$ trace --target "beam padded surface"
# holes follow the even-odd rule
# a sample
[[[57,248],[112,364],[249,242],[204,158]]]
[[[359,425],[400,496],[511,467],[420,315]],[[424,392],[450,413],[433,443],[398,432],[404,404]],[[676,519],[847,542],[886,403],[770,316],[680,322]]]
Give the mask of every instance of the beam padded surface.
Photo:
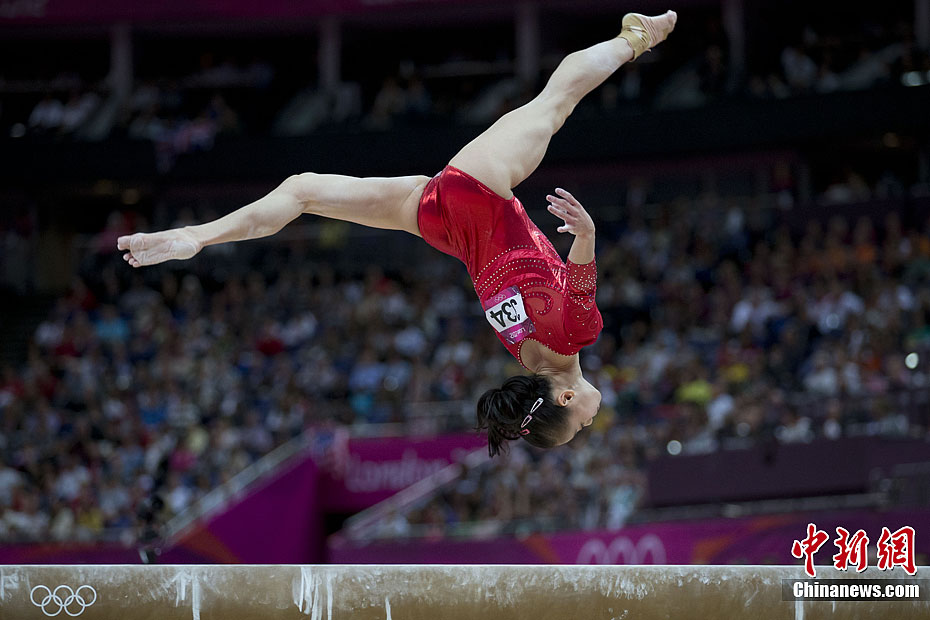
[[[782,578],[804,579],[802,567],[754,566],[369,566],[262,566],[223,565],[212,566],[0,566],[0,620],[80,617],[87,620],[282,620],[286,619],[445,620],[473,619],[582,620],[618,620],[704,618],[729,618],[813,620],[821,618],[917,620],[930,618],[930,601],[904,602],[875,601],[800,602],[782,601]],[[861,574],[837,572],[830,567],[818,567],[822,579],[886,579],[906,577],[903,572],[881,572],[873,568]],[[916,579],[930,578],[927,568],[919,568]]]

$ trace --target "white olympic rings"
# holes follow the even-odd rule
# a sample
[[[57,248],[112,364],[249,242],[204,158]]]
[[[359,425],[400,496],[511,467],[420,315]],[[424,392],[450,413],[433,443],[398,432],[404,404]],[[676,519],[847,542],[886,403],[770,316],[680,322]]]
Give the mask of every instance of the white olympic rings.
[[[94,604],[97,599],[97,592],[91,585],[83,585],[74,590],[68,585],[59,585],[53,590],[44,585],[36,585],[30,592],[30,599],[33,604],[41,609],[46,616],[55,617],[63,611],[70,617],[76,617],[82,614],[86,608]],[[35,595],[38,590],[44,590],[47,594],[41,595],[41,599],[37,600]],[[77,607],[76,611],[71,610]]]

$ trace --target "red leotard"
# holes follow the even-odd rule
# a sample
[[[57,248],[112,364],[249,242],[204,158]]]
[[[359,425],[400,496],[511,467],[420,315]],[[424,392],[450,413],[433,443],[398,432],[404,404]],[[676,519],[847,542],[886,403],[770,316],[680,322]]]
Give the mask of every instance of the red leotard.
[[[420,199],[418,214],[420,235],[432,246],[459,259],[465,264],[482,305],[507,287],[516,286],[522,295],[526,311],[536,330],[527,336],[559,354],[572,355],[595,341],[603,326],[601,316],[595,303],[596,266],[594,261],[584,265],[563,262],[549,240],[530,219],[517,198],[504,199],[463,171],[448,166],[428,183]],[[519,342],[511,344],[498,332],[498,337],[511,354],[522,364]]]

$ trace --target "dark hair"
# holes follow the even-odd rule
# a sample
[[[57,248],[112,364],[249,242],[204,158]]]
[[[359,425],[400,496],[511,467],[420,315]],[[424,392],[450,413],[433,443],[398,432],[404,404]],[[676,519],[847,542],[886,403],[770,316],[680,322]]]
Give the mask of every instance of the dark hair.
[[[488,390],[478,399],[476,430],[488,429],[489,453],[492,457],[507,450],[507,441],[522,438],[532,445],[541,448],[552,448],[562,439],[566,423],[567,409],[555,404],[551,396],[551,386],[548,378],[535,374],[530,376],[514,376],[506,379],[501,387]],[[522,429],[522,424],[539,398],[544,400],[532,413],[532,420]],[[521,434],[521,430],[529,430],[527,434]]]

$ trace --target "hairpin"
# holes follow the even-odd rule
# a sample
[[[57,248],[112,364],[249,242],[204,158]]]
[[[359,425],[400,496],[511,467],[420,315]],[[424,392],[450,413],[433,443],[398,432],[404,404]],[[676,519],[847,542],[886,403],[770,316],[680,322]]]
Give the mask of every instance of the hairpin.
[[[535,402],[532,406],[530,410],[530,414],[525,417],[521,424],[520,435],[528,435],[531,429],[525,428],[531,422],[533,418],[532,413],[536,411],[543,403],[544,399],[540,397]]]

